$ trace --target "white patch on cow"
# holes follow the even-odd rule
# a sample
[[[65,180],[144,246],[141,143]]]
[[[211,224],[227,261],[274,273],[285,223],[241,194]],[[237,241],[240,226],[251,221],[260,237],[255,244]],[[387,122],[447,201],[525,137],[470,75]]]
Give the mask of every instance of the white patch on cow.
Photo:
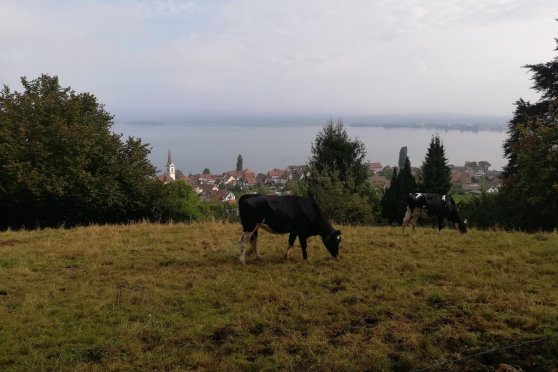
[[[254,240],[251,240],[252,237],[258,229],[259,225],[257,225],[255,229],[253,231],[249,232],[244,232],[240,241],[240,255],[239,259],[242,264],[246,264],[245,257],[245,243],[250,242],[252,249],[256,255],[256,258],[259,260],[260,256],[257,250],[257,237],[254,238]]]
[[[276,234],[278,234],[272,230],[269,226],[263,223],[263,220],[262,223],[257,225],[260,227],[264,230],[269,233]]]
[[[431,216],[427,214],[426,208],[420,208],[416,207],[412,212],[408,205],[406,211],[403,221],[402,228],[403,233],[407,225],[411,224],[414,232],[416,229],[416,224],[419,219],[432,219],[436,216]]]
[[[290,255],[290,250],[294,247],[291,245],[289,245],[286,250],[284,255],[285,259],[288,259]]]
[[[443,195],[442,198],[442,200],[445,204],[446,200],[446,195]]]

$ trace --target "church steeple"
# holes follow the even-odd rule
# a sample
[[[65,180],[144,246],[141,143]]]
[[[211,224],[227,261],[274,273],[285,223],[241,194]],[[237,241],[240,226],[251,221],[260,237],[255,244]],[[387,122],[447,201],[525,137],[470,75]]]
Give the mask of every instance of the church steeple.
[[[170,149],[169,148],[168,154],[168,158],[166,168],[168,176],[175,180],[175,166],[172,160],[172,157]]]

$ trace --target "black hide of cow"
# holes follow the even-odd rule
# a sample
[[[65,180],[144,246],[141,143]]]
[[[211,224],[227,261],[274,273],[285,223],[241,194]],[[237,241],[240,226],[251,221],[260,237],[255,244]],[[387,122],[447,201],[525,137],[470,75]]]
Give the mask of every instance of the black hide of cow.
[[[307,259],[307,239],[312,236],[320,235],[325,246],[333,257],[338,257],[341,231],[334,229],[316,202],[312,199],[307,197],[291,196],[255,195],[243,195],[239,200],[239,212],[243,230],[243,235],[240,242],[240,261],[245,264],[245,251],[244,246],[246,242],[250,241],[253,250],[258,259],[257,242],[258,231],[260,227],[269,232],[282,234],[289,233],[289,245],[284,255],[288,259],[289,252],[298,236],[304,259]]]
[[[439,232],[443,227],[445,219],[458,225],[459,230],[463,233],[467,232],[467,226],[460,216],[455,201],[448,195],[444,195],[429,193],[410,193],[407,198],[407,208],[403,223],[403,229],[410,223],[413,223],[413,230],[419,218],[437,218]]]

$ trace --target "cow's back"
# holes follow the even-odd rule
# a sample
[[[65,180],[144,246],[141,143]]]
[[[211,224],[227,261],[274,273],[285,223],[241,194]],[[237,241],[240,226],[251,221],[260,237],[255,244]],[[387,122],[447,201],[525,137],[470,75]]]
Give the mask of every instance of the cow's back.
[[[263,223],[276,233],[285,233],[297,230],[303,230],[307,233],[315,234],[318,226],[323,223],[324,219],[321,211],[314,200],[307,197],[293,196],[257,195],[243,195],[239,201],[239,212],[244,231],[252,231],[258,223]]]

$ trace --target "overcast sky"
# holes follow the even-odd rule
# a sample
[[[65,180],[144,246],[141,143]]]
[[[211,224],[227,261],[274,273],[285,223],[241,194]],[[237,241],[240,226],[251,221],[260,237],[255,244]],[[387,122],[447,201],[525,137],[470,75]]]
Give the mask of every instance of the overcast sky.
[[[193,113],[306,114],[349,115],[353,114],[446,113],[510,115],[516,98],[537,99],[530,87],[529,75],[522,65],[549,61],[556,54],[554,37],[558,36],[558,3],[554,0],[287,0],[276,1],[252,0],[163,1],[116,0],[0,0],[0,82],[20,91],[19,77],[35,78],[42,73],[59,76],[62,85],[93,93],[117,119],[175,117]]]

